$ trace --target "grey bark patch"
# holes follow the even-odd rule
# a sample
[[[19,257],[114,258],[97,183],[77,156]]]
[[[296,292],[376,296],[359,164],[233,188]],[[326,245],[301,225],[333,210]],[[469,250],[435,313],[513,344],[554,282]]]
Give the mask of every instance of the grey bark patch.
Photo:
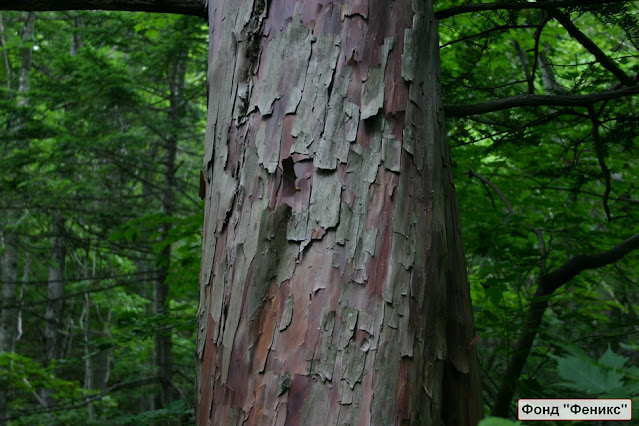
[[[380,65],[369,68],[367,78],[362,87],[361,108],[361,119],[363,120],[376,115],[383,106],[385,88],[384,79],[386,65],[389,53],[393,47],[393,37],[385,37],[382,53],[382,60]]]
[[[338,86],[333,90],[329,102],[325,125],[318,146],[317,152],[314,161],[314,166],[323,169],[332,170],[336,169],[338,163],[346,163],[349,151],[350,142],[355,141],[359,119],[359,107],[356,105],[345,100],[350,82],[350,71],[347,75],[341,76]]]
[[[200,302],[197,315],[198,321],[198,327],[196,345],[196,351],[197,359],[203,360],[204,348],[206,341],[206,337],[208,333],[208,314],[207,310],[210,305],[210,288],[207,281],[207,284],[200,283]]]
[[[315,360],[313,364],[313,372],[319,375],[323,380],[327,380],[331,381],[333,376],[333,372],[335,367],[335,362],[337,354],[337,347],[327,342],[322,349],[322,358]]]
[[[340,380],[339,386],[340,404],[343,405],[348,405],[352,404],[353,400],[353,391],[349,383],[345,380]]]
[[[373,393],[373,399],[371,405],[371,417],[375,420],[375,424],[383,425],[394,424],[394,417],[396,404],[395,393],[395,387],[387,385],[390,383],[397,383],[397,378],[399,374],[400,363],[398,362],[396,349],[398,344],[397,339],[398,332],[390,328],[386,327],[383,333],[385,334],[381,339],[387,344],[380,348],[375,361],[375,368],[377,375],[377,381]]]
[[[287,239],[294,241],[304,241],[306,237],[307,229],[307,225],[309,214],[308,210],[303,211],[294,213],[288,223],[287,232]]]
[[[405,151],[414,156],[415,149],[414,151],[414,133],[413,128],[409,123],[404,128],[402,136],[403,144],[402,146]]]
[[[376,180],[379,166],[381,162],[382,130],[384,125],[385,120],[383,118],[379,117],[374,124],[375,128],[374,132],[370,139],[370,148],[368,149],[364,148],[362,169],[363,173],[361,173],[365,182],[372,183]]]
[[[309,216],[309,223],[311,227],[316,223],[324,229],[334,227],[338,224],[340,211],[340,203],[342,184],[336,173],[316,172],[313,177]]]
[[[361,381],[364,370],[366,357],[366,353],[360,350],[357,344],[353,342],[350,343],[343,352],[342,361],[343,370],[342,374],[342,378],[348,383],[350,388],[353,389],[356,383]]]
[[[414,33],[412,29],[408,28],[404,30],[404,50],[401,56],[402,66],[401,74],[403,78],[407,81],[413,81],[415,76],[415,56]]]
[[[354,260],[355,281],[359,284],[364,284],[368,279],[368,271],[367,266],[369,261],[375,253],[376,241],[378,229],[374,227],[366,231],[365,226],[360,231],[360,240],[355,253]]]
[[[309,29],[301,23],[299,17],[295,17],[291,22],[285,32],[278,33],[268,46],[268,53],[263,73],[263,78],[257,94],[257,106],[263,117],[273,114],[273,103],[282,97],[284,89],[288,89],[293,96],[286,100],[287,110],[294,109],[299,101],[298,94],[302,89],[306,77],[309,58],[311,53],[311,43],[314,39]]]
[[[333,78],[333,74],[339,55],[340,39],[327,34],[321,34],[314,44],[302,95],[296,113],[291,133],[296,140],[291,149],[291,153],[310,154],[314,153],[311,145],[324,129],[325,116],[328,102],[328,88]]]
[[[320,332],[321,345],[320,349],[316,354],[312,364],[312,373],[319,375],[322,380],[332,380],[337,352],[337,347],[332,344],[332,338],[335,320],[335,311],[330,311],[325,314]]]
[[[260,244],[260,248],[253,261],[252,267],[252,271],[250,275],[248,305],[249,307],[249,318],[254,318],[255,314],[262,306],[262,301],[267,291],[269,286],[277,276],[277,272],[279,263],[288,261],[283,256],[286,251],[287,242],[285,227],[291,212],[290,206],[283,205],[272,211],[267,211],[262,214],[258,237]],[[242,310],[239,306],[237,310]]]
[[[287,114],[293,114],[295,113],[300,102],[302,97],[303,88],[299,86],[295,86],[290,89],[289,100],[285,112]]]
[[[286,300],[284,310],[282,316],[281,322],[279,327],[279,331],[285,330],[291,323],[293,314],[294,304],[294,299],[291,294]]]
[[[238,66],[238,62],[245,63],[244,58],[238,58],[238,54],[246,50],[241,46],[237,47],[244,42],[243,32],[251,17],[253,1],[249,2],[235,2],[230,6],[231,10],[227,11],[227,21],[218,47],[209,59],[209,67],[207,75],[207,82],[215,82],[215,90],[209,91],[208,100],[206,139],[203,162],[205,167],[212,161],[219,163],[213,159],[213,155],[220,156],[223,165],[226,161],[227,151],[226,141],[227,133],[233,119],[233,110],[236,99],[237,85],[244,82],[245,68],[248,64]]]
[[[340,245],[345,245],[349,234],[352,214],[352,210],[348,204],[341,202],[341,215],[338,227],[336,233],[336,243]]]
[[[340,401],[341,405],[337,422],[337,425],[341,426],[354,425],[361,421],[360,412],[360,403],[363,398],[363,391],[361,385],[356,385],[354,389],[351,389],[345,381],[340,382],[340,396],[348,393],[345,397],[347,401],[350,400],[350,403]]]
[[[216,325],[216,329],[214,331],[213,339],[214,343],[218,343],[223,336],[221,332],[221,328],[223,320],[222,315],[224,300],[224,291],[227,284],[225,278],[228,265],[226,258],[224,256],[217,269],[219,273],[213,276],[210,303],[210,313]]]
[[[201,305],[199,316],[205,310],[204,307],[208,306],[208,302],[204,303],[202,296],[205,287],[210,285],[215,253],[215,251],[217,240],[214,238],[209,240],[209,244],[205,245],[205,241],[202,242],[203,246],[202,255],[202,269],[200,281],[200,291],[201,295],[200,300]],[[215,217],[210,211],[205,216],[205,229],[209,227],[214,229],[215,223]],[[208,294],[208,288],[205,293]]]
[[[262,122],[256,136],[256,143],[259,161],[270,174],[274,173],[279,163],[280,151],[280,147],[282,128],[281,122],[277,121],[277,118],[273,117],[267,117]]]
[[[346,117],[345,126],[345,136],[346,140],[352,143],[356,140],[357,132],[359,124],[360,118],[360,113],[359,106],[355,104],[349,102],[345,102],[344,107],[344,112]]]
[[[215,217],[216,224],[215,231],[219,233],[222,229],[228,219],[228,215],[232,208],[236,192],[238,182],[232,177],[230,173],[221,166],[214,168],[213,177],[213,182],[215,182],[215,189],[212,193],[212,206],[217,207],[217,210],[211,212]]]
[[[394,172],[399,173],[401,169],[401,154],[402,142],[395,139],[392,134],[384,134],[382,137],[382,159],[386,168]]]
[[[343,351],[348,345],[354,333],[357,321],[359,311],[356,309],[348,307],[343,308],[343,315],[338,344],[338,348]]]
[[[297,258],[299,247],[296,243],[289,242],[287,236],[287,241],[282,243],[279,248],[277,269],[276,274],[276,283],[279,287],[284,281],[288,280],[292,277],[296,267],[295,259]]]

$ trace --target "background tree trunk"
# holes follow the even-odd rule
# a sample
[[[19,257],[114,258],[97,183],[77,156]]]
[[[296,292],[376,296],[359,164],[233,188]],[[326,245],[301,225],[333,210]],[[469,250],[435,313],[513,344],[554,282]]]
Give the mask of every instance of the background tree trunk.
[[[18,251],[20,240],[15,225],[19,216],[17,212],[12,209],[7,209],[4,221],[6,225],[1,231],[3,253],[2,258],[2,307],[0,317],[0,352],[14,352],[16,342],[19,337],[20,329],[20,311],[18,303],[17,281],[18,267]],[[32,48],[22,48],[21,53],[21,63],[18,78],[16,103],[18,107],[26,107],[29,103],[29,76],[32,65]],[[23,42],[33,39],[36,17],[36,12],[30,12],[26,16],[20,36]],[[0,424],[5,424],[5,418],[7,403],[7,396],[11,394],[11,389],[0,389]],[[24,125],[23,117],[15,117],[10,123],[9,134],[18,135]],[[11,70],[9,58],[6,52],[4,56],[5,68],[7,75],[7,91],[12,97]],[[4,25],[0,16],[0,35],[2,46],[6,49]],[[5,144],[1,154],[6,156],[10,144]]]
[[[57,211],[53,215],[51,227],[52,236],[50,245],[51,249],[47,288],[47,304],[44,315],[43,340],[43,365],[46,366],[55,358],[60,357],[63,349],[63,343],[61,338],[61,331],[63,318],[64,298],[66,251],[64,243],[64,220]],[[50,396],[52,389],[41,389],[42,400],[48,404],[54,403]]]
[[[168,119],[170,123],[170,130],[165,140],[164,167],[165,165],[163,190],[161,199],[163,212],[167,218],[171,218],[175,211],[175,203],[177,199],[176,188],[176,175],[177,171],[176,158],[178,148],[179,134],[184,114],[184,92],[188,50],[185,48],[175,52],[174,62],[168,77],[170,89]],[[168,321],[169,311],[169,298],[170,286],[168,280],[172,249],[171,244],[166,244],[161,254],[161,259],[158,271],[158,277],[154,282],[154,302],[155,314],[161,314],[166,316],[163,321],[164,327],[156,333],[154,345],[154,360],[158,376],[161,377],[161,391],[156,402],[157,407],[165,406],[173,400],[172,381],[172,329]],[[166,241],[170,239],[172,222],[165,222],[161,228],[161,238]]]
[[[0,269],[2,282],[2,287],[1,292],[2,296],[1,303],[2,307],[0,317],[0,352],[13,353],[18,334],[19,316],[17,289],[18,284],[17,277],[17,253],[18,239],[16,234],[11,230],[6,230],[0,234],[3,252],[2,260],[2,264]],[[5,419],[8,395],[10,391],[6,389],[0,389],[0,425],[6,425]]]
[[[473,342],[474,334],[458,216],[440,99],[437,25],[430,2],[354,0],[341,5],[319,1],[244,1],[210,2],[209,105],[204,171],[207,184],[197,351],[197,416],[199,424],[379,424],[476,425],[482,413]]]

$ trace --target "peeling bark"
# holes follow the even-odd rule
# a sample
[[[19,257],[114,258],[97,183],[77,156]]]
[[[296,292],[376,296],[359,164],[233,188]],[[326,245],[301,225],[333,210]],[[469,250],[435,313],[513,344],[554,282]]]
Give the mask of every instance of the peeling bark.
[[[270,2],[245,0],[210,3],[209,108],[203,172],[206,204],[198,318],[196,413],[198,424],[387,424],[476,425],[482,412],[472,338],[474,334],[450,158],[443,129],[437,27],[431,6],[415,1],[354,0],[342,5],[322,0],[310,1],[284,0]]]

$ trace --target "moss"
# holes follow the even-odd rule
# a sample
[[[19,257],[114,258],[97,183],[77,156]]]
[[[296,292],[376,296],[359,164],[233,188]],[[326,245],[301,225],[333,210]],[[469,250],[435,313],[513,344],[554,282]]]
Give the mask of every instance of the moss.
[[[265,8],[265,1],[263,0],[259,1],[257,1],[254,7],[254,16],[258,16],[261,15]]]

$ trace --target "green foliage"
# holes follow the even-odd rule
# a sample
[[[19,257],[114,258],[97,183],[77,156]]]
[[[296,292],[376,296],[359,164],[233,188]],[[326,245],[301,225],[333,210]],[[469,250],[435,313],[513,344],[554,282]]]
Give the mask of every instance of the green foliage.
[[[172,336],[173,384],[184,400],[192,401],[194,376],[192,367],[203,204],[194,200],[201,159],[205,117],[206,42],[208,30],[200,19],[174,15],[87,12],[37,13],[34,36],[24,40],[20,36],[27,14],[2,11],[4,49],[0,49],[0,169],[0,234],[14,233],[18,239],[18,279],[25,284],[17,288],[22,308],[23,337],[16,343],[15,359],[1,358],[12,369],[0,372],[2,384],[10,388],[8,416],[23,414],[11,424],[112,424],[111,419],[156,409],[141,416],[159,422],[190,419],[180,404],[163,407],[153,402],[160,385],[128,388],[117,385],[158,375],[153,363],[154,337],[159,334]],[[65,294],[57,358],[44,369],[41,365],[42,350],[41,339],[50,267],[65,270]],[[42,406],[35,396],[44,388],[52,389],[60,410],[49,413],[34,413]],[[51,238],[60,237],[66,250],[63,265],[51,261]],[[171,288],[163,310],[154,308],[154,284]],[[33,52],[32,67],[24,70],[29,84],[18,91],[24,50]],[[117,389],[88,404],[83,399],[109,388]],[[177,145],[173,168],[169,168],[168,153],[171,144]],[[54,228],[53,216],[63,217],[61,229]],[[171,93],[180,87],[179,105]]]
[[[200,19],[168,15],[86,12],[38,14],[34,37],[20,37],[26,14],[3,12],[4,42],[0,84],[0,231],[18,235],[24,334],[14,354],[0,353],[0,386],[11,389],[9,415],[41,407],[34,394],[42,388],[53,389],[63,408],[55,412],[24,415],[11,424],[151,424],[192,423],[194,335],[203,205],[195,198],[205,124],[206,26]],[[600,142],[596,144],[587,107],[517,108],[474,117],[450,119],[446,123],[454,164],[477,332],[486,404],[490,406],[503,377],[541,276],[576,256],[607,250],[637,231],[639,149],[636,128],[639,121],[636,97],[595,104]],[[553,294],[518,385],[517,397],[636,396],[638,392],[637,254],[631,254],[615,265],[581,274]],[[545,21],[545,11],[494,11],[460,15],[440,22],[443,99],[446,104],[480,103],[522,94],[580,95],[619,88],[619,81],[554,20]],[[630,3],[563,9],[566,14],[631,77],[639,73],[637,9]],[[85,390],[86,369],[104,375],[96,366],[105,365],[109,379],[102,388],[154,376],[154,336],[171,335],[175,383],[185,396],[162,408],[151,402],[159,386],[120,389],[90,404],[77,407],[70,403],[101,391],[95,386]],[[42,318],[45,306],[53,236],[64,240],[66,281],[60,358],[42,368]],[[23,52],[33,52],[28,91],[18,92]],[[162,309],[154,310],[154,282],[170,287],[169,299]],[[546,87],[539,60],[545,53],[558,87]],[[602,158],[612,175],[608,200],[611,217],[606,217],[603,199],[607,184]],[[172,142],[178,142],[174,169],[169,170],[167,153]],[[508,419],[484,418],[482,426],[516,424]],[[171,89],[182,84],[182,103],[172,103]],[[53,216],[64,217],[63,231],[55,233]],[[167,174],[174,178],[167,208]],[[442,1],[435,6],[441,10],[458,2]],[[256,2],[254,14],[260,14],[265,2]],[[525,62],[535,74],[526,75]]]
[[[590,355],[571,345],[563,345],[569,355],[562,356],[554,355],[553,357],[557,362],[557,373],[564,381],[555,385],[557,386],[571,389],[581,394],[606,398],[624,398],[639,395],[639,367],[624,367],[630,358],[615,353],[609,346],[605,353],[598,359],[593,359]]]
[[[19,392],[31,393],[43,388],[53,389],[53,397],[58,400],[70,398],[78,398],[83,396],[83,389],[75,382],[56,377],[55,371],[58,366],[55,362],[44,368],[37,362],[30,358],[15,353],[5,352],[0,352],[0,388],[5,389],[13,389]],[[26,401],[16,401],[16,407],[21,406]]]
[[[507,419],[496,417],[489,417],[482,419],[479,424],[479,426],[514,426],[522,424],[518,421],[514,421]]]
[[[637,98],[631,97],[594,104],[599,141],[595,141],[592,118],[587,107],[538,107],[514,108],[489,114],[447,120],[448,137],[453,157],[477,332],[483,336],[478,346],[483,372],[484,398],[488,406],[492,406],[526,317],[542,274],[553,271],[575,256],[606,251],[637,232],[637,157]],[[465,14],[440,21],[440,38],[444,103],[461,105],[494,101],[504,97],[532,94],[554,96],[596,93],[621,87],[617,78],[555,20],[542,11],[533,9],[514,12],[490,11]],[[637,315],[637,253],[631,253],[614,265],[581,273],[545,299],[550,302],[518,383],[515,398],[561,398],[570,395],[634,395],[632,365],[636,365]],[[638,10],[629,3],[562,10],[582,32],[606,53],[623,72],[632,77],[639,71],[636,37]],[[557,86],[548,88],[540,62],[544,54]],[[603,206],[607,183],[602,160],[612,175],[607,203],[610,219]],[[454,1],[436,5],[437,10],[457,6]],[[552,354],[553,348],[559,345],[568,355]]]

